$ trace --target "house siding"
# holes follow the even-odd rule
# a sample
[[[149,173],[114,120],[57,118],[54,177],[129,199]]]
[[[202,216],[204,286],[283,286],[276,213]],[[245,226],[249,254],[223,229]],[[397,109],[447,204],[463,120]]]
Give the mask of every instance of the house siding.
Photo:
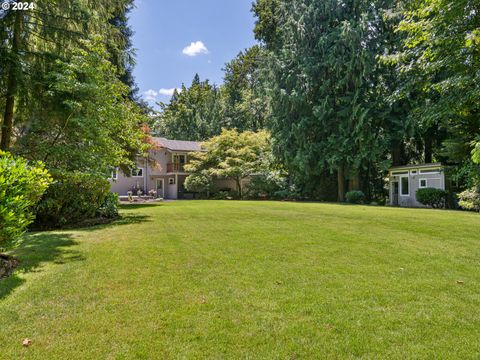
[[[390,171],[389,181],[390,185],[389,193],[390,205],[396,205],[404,207],[426,207],[416,200],[416,193],[419,188],[420,190],[420,180],[425,179],[427,183],[425,187],[445,190],[446,186],[444,168],[442,167],[439,172],[431,173],[421,173],[421,171],[426,169],[418,168],[405,169],[403,172],[408,172],[408,174],[399,174],[397,175],[393,174],[395,171]],[[401,180],[402,177],[407,177],[409,181],[409,195],[402,195]],[[398,203],[395,202],[396,197],[394,193],[394,183],[399,182],[398,195]],[[403,170],[398,170],[396,171],[401,172]]]

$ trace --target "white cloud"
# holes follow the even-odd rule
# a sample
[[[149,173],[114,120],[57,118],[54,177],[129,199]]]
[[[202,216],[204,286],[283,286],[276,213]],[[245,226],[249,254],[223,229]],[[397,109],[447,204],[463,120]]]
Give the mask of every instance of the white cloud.
[[[179,91],[180,93],[181,89],[175,88],[162,88],[159,90],[159,94],[162,95],[168,96],[172,96],[175,90],[177,90],[178,93]]]
[[[207,54],[208,50],[202,41],[195,41],[197,42],[192,42],[189,46],[185,47],[182,52],[184,55],[191,56],[196,56],[200,54]]]
[[[155,101],[158,94],[159,93],[152,89],[146,90],[143,94],[146,100],[151,101]]]

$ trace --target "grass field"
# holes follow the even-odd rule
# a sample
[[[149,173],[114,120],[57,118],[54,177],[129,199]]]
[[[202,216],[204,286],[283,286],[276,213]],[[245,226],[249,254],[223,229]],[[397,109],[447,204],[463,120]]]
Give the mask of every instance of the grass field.
[[[15,253],[22,261],[22,267],[13,277],[0,281],[0,359],[236,359],[240,358],[261,359],[479,359],[480,352],[480,216],[474,213],[305,203],[260,202],[180,201],[156,205],[127,207],[122,211],[124,218],[113,224],[80,230],[31,234]],[[33,339],[30,347],[22,348],[23,338]]]

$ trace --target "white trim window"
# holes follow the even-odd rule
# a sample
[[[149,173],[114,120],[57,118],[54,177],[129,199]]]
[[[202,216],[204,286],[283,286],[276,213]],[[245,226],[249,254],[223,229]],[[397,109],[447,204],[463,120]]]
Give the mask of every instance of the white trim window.
[[[144,169],[142,168],[135,168],[137,169],[132,169],[132,177],[139,178],[143,178],[144,175],[143,174]]]
[[[174,177],[170,177],[169,180],[169,185],[174,185],[175,183],[175,178]]]
[[[409,185],[410,181],[408,176],[401,176],[400,179],[399,184],[400,182],[400,196],[410,196]]]
[[[427,188],[428,186],[428,182],[426,178],[422,178],[420,179],[419,180],[419,188]]]
[[[118,178],[118,168],[113,168],[111,172],[111,174],[110,179],[115,180],[119,179]]]

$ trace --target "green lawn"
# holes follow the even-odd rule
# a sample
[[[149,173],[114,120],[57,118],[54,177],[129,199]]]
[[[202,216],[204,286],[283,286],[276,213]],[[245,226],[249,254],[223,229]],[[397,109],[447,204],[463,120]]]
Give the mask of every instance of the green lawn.
[[[81,230],[31,234],[16,254],[23,261],[21,270],[12,277],[0,282],[0,359],[210,359],[267,358],[282,359],[343,358],[380,359],[478,359],[480,355],[480,220],[479,214],[444,211],[304,203],[260,202],[185,201],[124,208],[123,219],[113,224]],[[23,338],[33,339],[32,347],[22,348]]]

